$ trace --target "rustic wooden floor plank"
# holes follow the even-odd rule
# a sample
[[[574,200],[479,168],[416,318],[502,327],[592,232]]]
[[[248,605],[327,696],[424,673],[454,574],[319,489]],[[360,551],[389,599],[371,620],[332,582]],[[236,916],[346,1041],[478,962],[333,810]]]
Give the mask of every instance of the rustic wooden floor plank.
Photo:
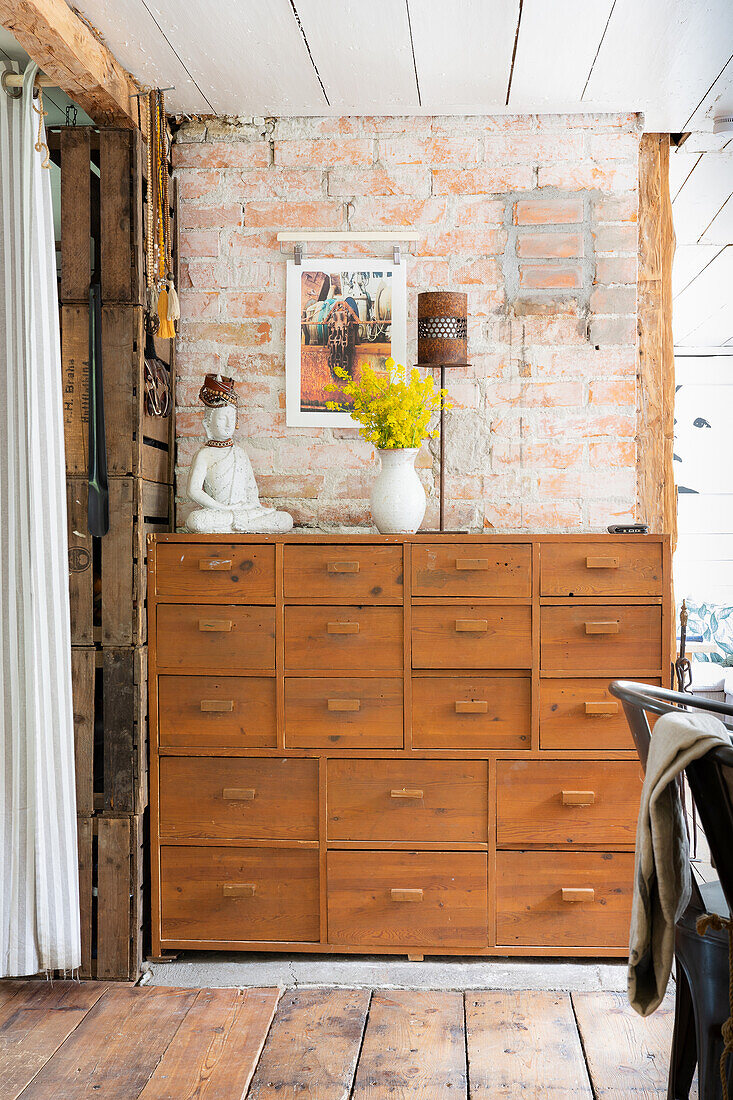
[[[104,996],[99,999],[53,1057],[21,1093],[21,1100],[49,1100],[56,1097],[71,1100],[100,1096],[107,1100],[135,1100],[147,1082],[196,997],[197,990],[111,985]]]
[[[674,998],[669,994],[657,1012],[646,1018],[640,1017],[629,1005],[625,994],[609,992],[578,992],[571,995],[597,1100],[655,1100],[667,1096],[667,1083],[674,1014]]]
[[[370,997],[368,990],[315,989],[287,991],[281,999],[246,1100],[345,1100],[349,1095],[361,1043]]]
[[[0,981],[0,1007],[16,996],[23,989],[32,984],[36,984],[26,980],[4,979]]]
[[[24,983],[26,987],[0,1007],[0,1100],[15,1100],[54,1054],[104,993],[106,988],[104,983],[91,982],[82,984],[72,981],[39,982]]]
[[[500,1097],[545,1098],[591,1098],[592,1094],[569,994],[560,992],[523,991],[519,992],[469,992],[465,993],[469,1083],[471,1100]]]
[[[141,1100],[243,1100],[264,1044],[280,995],[279,989],[205,989],[199,991],[195,1001],[140,1096]]]
[[[463,996],[457,992],[396,991],[373,994],[352,1100],[414,1100],[418,1097],[422,1100],[467,1100],[467,1088]]]

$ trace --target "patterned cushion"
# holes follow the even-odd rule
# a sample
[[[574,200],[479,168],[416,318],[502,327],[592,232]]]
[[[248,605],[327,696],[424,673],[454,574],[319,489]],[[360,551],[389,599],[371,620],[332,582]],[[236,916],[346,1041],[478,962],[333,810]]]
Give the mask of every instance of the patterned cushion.
[[[693,654],[695,661],[710,661],[727,666],[733,666],[733,607],[702,603],[698,604],[687,601],[688,618],[687,631],[687,641],[701,640],[707,643],[713,643],[717,649],[711,653],[697,653]]]

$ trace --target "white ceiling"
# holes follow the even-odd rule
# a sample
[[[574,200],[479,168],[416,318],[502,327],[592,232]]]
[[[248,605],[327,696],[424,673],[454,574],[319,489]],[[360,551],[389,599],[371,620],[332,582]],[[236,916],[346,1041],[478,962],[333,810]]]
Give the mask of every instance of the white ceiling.
[[[243,115],[453,113],[504,113],[629,110],[645,112],[647,130],[678,132],[709,127],[713,110],[733,110],[733,2],[727,0],[363,0],[108,0],[75,0],[75,5],[102,34],[119,61],[144,84],[176,87],[167,96],[172,112]]]

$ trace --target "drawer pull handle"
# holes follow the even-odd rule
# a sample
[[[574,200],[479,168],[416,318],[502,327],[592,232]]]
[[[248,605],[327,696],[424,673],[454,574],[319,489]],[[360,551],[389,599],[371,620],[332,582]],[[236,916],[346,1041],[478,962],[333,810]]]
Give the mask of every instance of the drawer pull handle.
[[[563,902],[575,903],[582,902],[594,902],[595,893],[593,888],[562,888],[561,892]]]
[[[256,883],[228,883],[223,885],[223,896],[235,898],[247,897],[251,897],[255,896],[256,888]]]
[[[359,634],[359,622],[329,622],[327,625],[327,632],[330,634]]]
[[[618,703],[613,701],[603,702],[598,702],[586,701],[584,705],[586,715],[610,715],[618,713]]]
[[[456,569],[460,571],[487,571],[489,567],[488,559],[456,559]]]
[[[226,571],[231,570],[233,564],[231,560],[221,559],[199,559],[199,569],[202,571]]]
[[[398,902],[421,902],[423,899],[423,889],[393,889],[390,890],[391,900]]]
[[[391,798],[396,799],[413,799],[415,800],[424,798],[424,793],[422,789],[410,789],[404,788],[402,789],[393,789],[390,793]]]
[[[234,709],[234,700],[204,699],[200,701],[200,709],[202,713],[227,712],[232,712]]]
[[[357,561],[335,561],[327,563],[327,570],[329,573],[344,574],[357,574],[360,570],[360,563]]]
[[[586,559],[586,567],[589,569],[619,569],[619,557],[588,556]]]
[[[455,630],[458,632],[485,632],[488,628],[488,620],[458,619],[455,623]]]
[[[617,621],[604,621],[602,622],[585,622],[585,633],[589,635],[610,634],[618,634],[620,629],[620,623]]]
[[[221,619],[200,619],[198,623],[198,629],[202,632],[230,632],[233,627],[233,621]]]
[[[241,801],[251,801],[255,799],[256,793],[256,789],[236,788],[224,788],[222,791],[222,797],[224,800]]]
[[[589,806],[594,804],[595,800],[595,791],[562,790],[561,795],[563,806]]]
[[[327,707],[329,711],[338,712],[356,712],[360,710],[360,700],[356,699],[327,699]]]
[[[455,700],[455,712],[468,714],[477,713],[488,713],[488,702],[484,700]]]

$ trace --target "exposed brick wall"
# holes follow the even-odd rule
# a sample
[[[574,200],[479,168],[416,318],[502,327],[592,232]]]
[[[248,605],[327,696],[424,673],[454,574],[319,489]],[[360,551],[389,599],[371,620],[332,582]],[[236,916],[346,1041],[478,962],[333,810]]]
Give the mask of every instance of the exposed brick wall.
[[[251,458],[263,499],[291,511],[297,523],[322,526],[370,524],[368,497],[376,469],[373,449],[349,429],[288,428],[285,424],[285,259],[274,236],[280,229],[356,229],[411,227],[422,233],[413,255],[406,257],[408,288],[408,359],[414,361],[416,292],[425,289],[464,289],[468,292],[470,369],[450,371],[449,386],[454,406],[447,420],[447,526],[477,530],[603,530],[608,522],[633,519],[635,506],[637,202],[639,118],[634,115],[441,118],[306,118],[197,122],[182,127],[173,153],[181,195],[181,308],[177,421],[180,500],[189,462],[201,438],[201,410],[195,397],[206,370],[234,375],[241,395],[238,436]],[[437,527],[437,460],[426,448],[417,460],[429,497],[425,526]],[[357,250],[328,246],[323,254],[344,256]]]

